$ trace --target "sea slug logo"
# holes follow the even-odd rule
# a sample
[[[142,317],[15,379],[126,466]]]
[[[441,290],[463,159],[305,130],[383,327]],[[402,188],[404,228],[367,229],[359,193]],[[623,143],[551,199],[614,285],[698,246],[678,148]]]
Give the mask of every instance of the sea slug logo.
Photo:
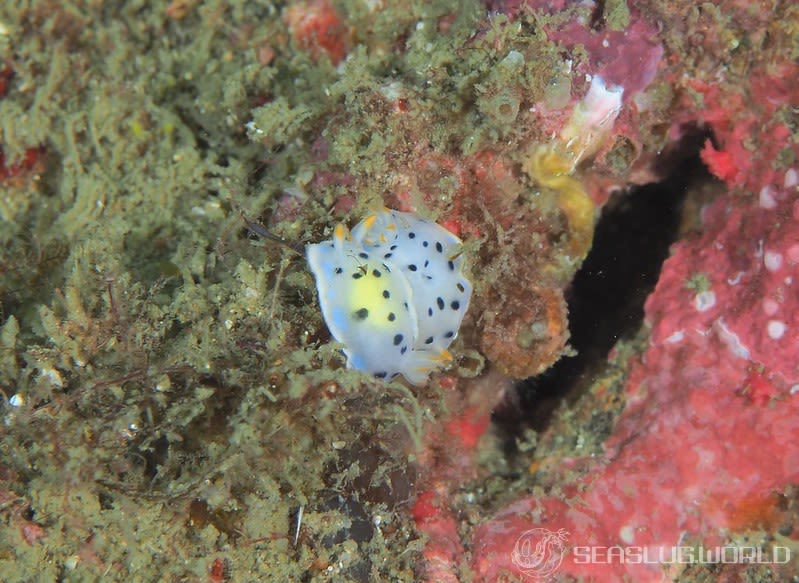
[[[564,543],[568,537],[568,532],[564,529],[554,532],[544,528],[535,528],[526,531],[518,538],[511,554],[511,560],[521,571],[523,575],[538,579],[549,577],[560,567],[565,551]]]

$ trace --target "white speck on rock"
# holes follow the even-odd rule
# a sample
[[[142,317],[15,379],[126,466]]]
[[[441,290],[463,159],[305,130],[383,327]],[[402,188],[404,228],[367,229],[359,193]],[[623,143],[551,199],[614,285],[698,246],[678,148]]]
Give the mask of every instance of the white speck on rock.
[[[714,307],[716,303],[716,294],[711,290],[698,293],[694,298],[694,305],[698,312],[704,312]]]
[[[777,202],[774,195],[775,193],[773,186],[767,185],[760,190],[759,197],[759,206],[764,209],[770,210],[776,208]]]
[[[774,251],[766,251],[764,255],[764,264],[767,269],[773,272],[779,270],[782,266],[783,261],[783,257],[781,253]]]
[[[770,320],[767,325],[767,332],[769,337],[774,340],[778,340],[783,337],[786,330],[786,326],[784,322],[777,320]]]

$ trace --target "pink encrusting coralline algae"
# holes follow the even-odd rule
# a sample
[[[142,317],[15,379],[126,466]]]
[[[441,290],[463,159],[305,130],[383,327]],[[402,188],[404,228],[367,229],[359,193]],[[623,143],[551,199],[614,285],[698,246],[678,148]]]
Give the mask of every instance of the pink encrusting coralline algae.
[[[719,198],[704,212],[704,233],[678,244],[665,264],[657,287],[646,303],[646,317],[652,328],[650,346],[630,368],[626,389],[627,406],[606,446],[606,458],[581,480],[566,486],[561,497],[530,497],[514,503],[479,528],[474,539],[474,567],[481,580],[493,581],[504,571],[522,572],[510,559],[516,540],[528,529],[568,530],[570,546],[646,548],[655,557],[671,558],[672,548],[696,543],[708,546],[725,543],[732,534],[752,529],[783,530],[779,508],[782,490],[799,479],[799,373],[796,356],[799,352],[799,197],[794,186],[778,190],[765,209],[757,198]],[[599,581],[621,580],[660,581],[665,568],[675,574],[683,564],[661,565],[616,561],[581,562],[579,553],[566,554],[558,572]],[[786,183],[792,184],[794,172],[789,170]]]
[[[476,528],[472,541],[472,566],[477,582],[539,576],[549,567],[553,576],[593,581],[661,581],[684,575],[686,552],[712,554],[718,544],[756,549],[778,581],[796,574],[795,550],[799,532],[791,518],[799,472],[799,178],[795,122],[786,114],[799,106],[797,64],[782,60],[754,64],[739,83],[719,81],[733,73],[719,70],[716,81],[687,71],[675,52],[657,80],[688,88],[676,99],[671,137],[675,140],[687,125],[710,130],[700,156],[710,172],[730,189],[701,209],[701,227],[675,245],[644,308],[650,337],[647,349],[628,363],[624,409],[604,447],[602,459],[571,460],[579,475],[561,480],[556,492],[519,499]],[[663,30],[683,27],[677,15],[660,23]],[[743,576],[744,565],[723,566],[731,577]],[[651,63],[660,52],[639,55],[642,64]],[[605,79],[623,86],[623,75],[611,76],[604,70]],[[589,53],[604,43],[586,43]],[[623,122],[613,133],[625,132]],[[704,39],[715,38],[712,29]]]

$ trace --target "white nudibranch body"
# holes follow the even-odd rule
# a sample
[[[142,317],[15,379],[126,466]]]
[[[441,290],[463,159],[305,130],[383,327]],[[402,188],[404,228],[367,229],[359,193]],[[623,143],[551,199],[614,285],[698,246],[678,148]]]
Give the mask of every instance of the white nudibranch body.
[[[456,336],[469,304],[472,286],[463,273],[464,263],[460,239],[439,225],[409,213],[386,209],[363,219],[351,232],[342,224],[337,225],[332,240],[305,246],[308,264],[315,278],[323,316],[333,337],[344,345],[348,367],[368,372],[379,378],[391,378],[401,373],[409,382],[417,385],[426,381],[430,373],[446,365],[452,358],[447,349]]]

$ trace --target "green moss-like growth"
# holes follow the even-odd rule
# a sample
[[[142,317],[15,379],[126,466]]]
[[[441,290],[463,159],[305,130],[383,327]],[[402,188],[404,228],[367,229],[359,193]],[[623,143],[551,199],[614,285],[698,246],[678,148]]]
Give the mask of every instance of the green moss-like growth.
[[[536,345],[548,321],[541,289],[534,298],[517,282],[520,272],[540,283],[556,307],[577,263],[566,252],[567,226],[553,193],[537,190],[517,169],[529,148],[550,138],[535,108],[567,106],[572,73],[588,57],[577,52],[565,60],[561,48],[548,41],[543,28],[567,23],[573,14],[487,17],[483,2],[416,1],[377,8],[371,3],[330,2],[349,55],[334,67],[325,51],[327,27],[310,25],[320,3],[295,3],[291,9],[308,11],[303,26],[292,26],[284,3],[213,1],[146,4],[40,0],[4,4],[0,10],[0,61],[11,69],[0,105],[0,145],[7,167],[30,156],[31,165],[0,182],[0,566],[4,580],[204,580],[212,570],[231,580],[413,580],[423,542],[413,527],[408,508],[432,464],[424,429],[452,413],[454,397],[435,382],[415,390],[346,370],[338,346],[330,342],[303,259],[284,249],[250,240],[241,214],[263,222],[282,235],[303,241],[322,239],[334,223],[386,203],[417,207],[427,217],[458,210],[477,290],[476,306],[495,306],[486,322],[514,320],[516,311],[495,313],[509,292],[516,300],[510,307],[527,317],[522,344]],[[449,382],[480,376],[486,369],[477,316],[465,325]]]
[[[395,557],[373,520],[401,524],[413,474],[404,451],[380,445],[396,435],[411,446],[420,440],[405,429],[418,407],[411,393],[385,390],[358,373],[342,371],[342,359],[327,341],[303,262],[247,240],[239,211],[260,212],[282,189],[308,186],[309,144],[322,129],[318,120],[339,106],[323,92],[338,77],[329,65],[292,51],[279,6],[209,2],[193,5],[181,19],[170,18],[165,6],[116,9],[82,3],[40,2],[1,9],[3,60],[14,69],[6,97],[0,99],[2,150],[9,165],[33,148],[40,152],[31,171],[1,183],[0,318],[0,411],[4,429],[0,446],[0,491],[3,503],[0,567],[4,580],[205,579],[218,558],[232,579],[299,579],[363,569],[379,578],[410,578],[414,552]],[[367,441],[373,465],[347,478],[338,475],[343,443],[349,448]],[[324,218],[326,203],[312,203],[298,234]],[[355,536],[349,515],[357,511],[369,528]],[[383,494],[381,489],[405,491],[402,499]],[[268,48],[278,56],[258,61]],[[299,508],[306,514],[297,532]]]
[[[605,3],[604,12],[609,30],[624,30],[630,25],[630,11],[626,0],[610,0]]]

